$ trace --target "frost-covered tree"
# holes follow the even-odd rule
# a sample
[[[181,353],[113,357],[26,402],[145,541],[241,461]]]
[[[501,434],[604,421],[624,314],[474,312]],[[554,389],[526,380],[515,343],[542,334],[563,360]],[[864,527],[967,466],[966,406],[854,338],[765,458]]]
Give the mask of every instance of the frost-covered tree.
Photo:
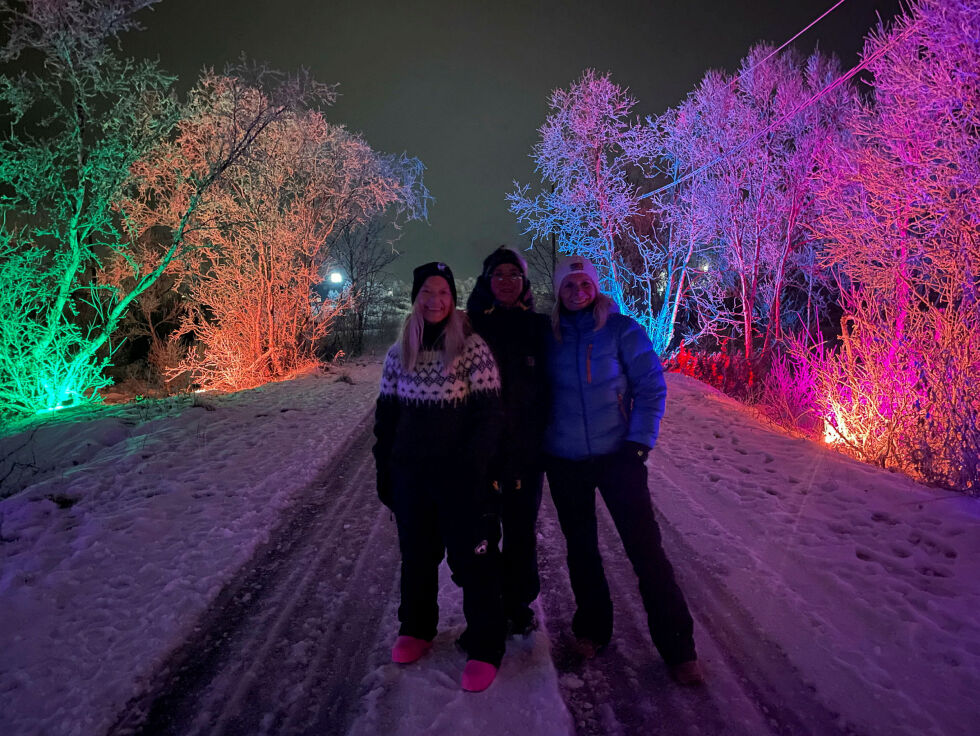
[[[706,257],[711,269],[718,269],[729,291],[726,309],[714,300],[714,323],[741,336],[745,358],[753,360],[760,345],[763,356],[780,336],[784,294],[790,280],[805,273],[793,270],[814,245],[810,229],[815,198],[812,174],[818,152],[842,135],[844,115],[855,99],[844,85],[818,96],[839,74],[836,62],[816,53],[804,61],[793,53],[772,54],[772,48],[759,45],[747,55],[734,77],[710,71],[680,107],[659,119],[666,138],[665,158],[684,182],[679,194],[660,204],[674,236],[714,244]]]
[[[337,267],[345,277],[351,305],[338,319],[339,342],[345,351],[352,354],[360,354],[365,348],[365,333],[379,328],[383,313],[380,305],[387,299],[389,276],[386,268],[402,255],[394,246],[401,232],[388,217],[377,216],[366,222],[350,221],[334,231],[328,245],[330,264],[323,275]]]
[[[648,330],[652,326],[655,282],[651,274],[633,270],[638,244],[644,239],[633,229],[633,218],[646,210],[641,198],[644,189],[632,174],[650,171],[657,143],[652,129],[630,118],[636,102],[626,91],[611,81],[610,77],[588,70],[567,89],[556,89],[550,98],[550,113],[540,131],[540,140],[532,152],[546,189],[533,197],[528,185],[519,185],[507,196],[511,208],[533,239],[556,237],[559,252],[582,254],[595,262],[602,280],[601,287],[614,298],[622,311],[638,319]]]
[[[689,120],[690,110],[682,108],[669,110],[652,123],[658,133],[657,163],[667,183],[653,191],[650,197],[651,220],[662,289],[662,300],[654,331],[664,348],[672,343],[681,314],[686,316],[681,338],[684,343],[695,344],[706,336],[715,336],[721,322],[719,315],[724,311],[722,282],[714,220],[712,216],[713,194],[708,172],[700,170],[707,164],[709,153],[701,149],[703,133],[697,129],[707,121],[702,116]]]
[[[304,74],[285,79],[257,72],[269,90],[269,104],[247,116],[228,111],[206,164],[180,185],[182,212],[167,245],[147,260],[124,200],[133,201],[132,189],[153,189],[155,183],[140,182],[142,160],[171,137],[176,121],[188,112],[170,93],[171,81],[152,63],[120,58],[112,45],[119,33],[139,27],[134,15],[154,0],[27,0],[21,3],[0,2],[9,39],[0,51],[0,60],[39,69],[0,77],[3,123],[10,132],[0,143],[0,280],[11,287],[0,296],[0,328],[5,349],[0,354],[0,411],[30,413],[98,399],[98,391],[109,383],[104,370],[116,345],[116,330],[129,309],[182,253],[187,222],[204,194],[232,163],[247,155],[251,142],[268,124],[296,104],[327,93]]]
[[[84,402],[109,382],[102,372],[112,348],[111,335],[135,294],[120,292],[94,277],[105,255],[128,248],[128,237],[120,230],[113,208],[129,176],[131,165],[166,136],[177,117],[177,106],[170,92],[171,80],[151,62],[121,59],[111,46],[119,33],[139,27],[134,15],[156,0],[75,0],[71,2],[28,0],[22,3],[0,2],[7,40],[0,51],[0,59],[10,70],[14,63],[39,70],[0,75],[0,113],[5,131],[0,146],[0,279],[3,285],[0,301],[0,411],[28,413]]]
[[[815,229],[824,239],[823,264],[840,274],[843,313],[841,347],[824,361],[802,352],[797,355],[818,377],[821,410],[826,411],[831,438],[848,445],[864,459],[908,471],[929,481],[973,492],[980,490],[980,382],[980,241],[980,6],[969,0],[919,0],[889,28],[880,28],[867,39],[863,57],[872,75],[873,97],[850,118],[852,138],[823,152],[818,196],[823,206]]]
[[[181,121],[176,141],[140,163],[147,168],[141,179],[160,183],[156,189],[144,191],[131,210],[144,228],[161,224],[184,229],[185,255],[175,267],[179,286],[186,295],[187,313],[173,340],[190,335],[196,344],[180,365],[201,384],[214,389],[238,389],[285,377],[314,361],[314,347],[347,301],[316,300],[314,287],[320,280],[335,228],[365,223],[389,210],[406,219],[424,216],[428,197],[418,160],[377,154],[360,137],[329,123],[316,111],[288,111],[266,126],[252,141],[249,155],[229,165],[186,218],[185,198],[194,194],[195,172],[208,170],[226,122],[226,111],[235,108],[248,119],[270,104],[260,89],[243,87],[238,79],[208,75],[195,94],[201,100],[194,115]]]

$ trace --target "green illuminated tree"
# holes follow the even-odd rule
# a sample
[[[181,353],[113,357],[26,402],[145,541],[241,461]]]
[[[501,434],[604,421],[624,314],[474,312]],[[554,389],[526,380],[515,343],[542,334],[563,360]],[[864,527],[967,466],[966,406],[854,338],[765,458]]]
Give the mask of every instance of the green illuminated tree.
[[[126,182],[131,164],[159,141],[176,119],[177,107],[169,89],[172,81],[152,63],[120,59],[109,46],[120,32],[139,27],[133,15],[156,0],[75,1],[29,0],[21,3],[0,2],[9,39],[0,51],[0,60],[39,69],[0,76],[0,107],[7,132],[0,144],[0,276],[5,286],[0,308],[4,348],[0,362],[0,409],[27,412],[80,403],[109,382],[101,374],[111,352],[111,327],[124,310],[119,298],[95,279],[103,253],[126,247],[113,214],[113,203]]]
[[[0,327],[4,350],[0,354],[0,413],[31,413],[95,400],[109,381],[103,372],[116,346],[113,334],[132,303],[155,282],[182,251],[187,224],[201,197],[233,162],[246,156],[253,141],[266,126],[296,104],[332,95],[333,89],[317,85],[303,75],[287,79],[252,69],[257,83],[273,88],[264,105],[243,114],[232,94],[217,141],[204,167],[194,170],[184,203],[185,216],[178,219],[169,246],[149,265],[132,255],[136,236],[119,204],[133,184],[137,163],[170,137],[184,110],[171,93],[172,80],[150,62],[120,58],[112,44],[120,33],[140,27],[134,16],[157,0],[0,0],[0,10],[9,39],[0,50],[0,62],[36,70],[0,75],[0,118],[6,133],[0,144],[0,279],[5,287],[0,303]],[[108,279],[103,266],[120,259],[131,267],[129,279]]]

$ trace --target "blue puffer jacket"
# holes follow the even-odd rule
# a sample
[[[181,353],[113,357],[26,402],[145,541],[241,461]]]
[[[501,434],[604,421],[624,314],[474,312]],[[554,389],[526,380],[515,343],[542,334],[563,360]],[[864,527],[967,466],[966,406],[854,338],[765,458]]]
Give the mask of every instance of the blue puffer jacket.
[[[660,361],[643,329],[632,319],[617,313],[610,314],[605,325],[596,332],[592,309],[560,315],[562,341],[550,335],[548,357],[548,370],[552,391],[550,416],[545,442],[546,453],[566,459],[577,460],[618,451],[625,440],[633,441],[652,448],[656,441],[665,407],[666,386]]]

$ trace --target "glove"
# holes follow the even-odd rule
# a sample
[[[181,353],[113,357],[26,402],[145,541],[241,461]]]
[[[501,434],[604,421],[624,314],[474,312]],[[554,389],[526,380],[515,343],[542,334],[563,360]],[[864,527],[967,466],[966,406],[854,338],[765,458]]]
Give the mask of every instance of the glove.
[[[622,444],[618,453],[625,457],[645,463],[649,455],[651,448],[641,443],[629,440],[625,440]]]

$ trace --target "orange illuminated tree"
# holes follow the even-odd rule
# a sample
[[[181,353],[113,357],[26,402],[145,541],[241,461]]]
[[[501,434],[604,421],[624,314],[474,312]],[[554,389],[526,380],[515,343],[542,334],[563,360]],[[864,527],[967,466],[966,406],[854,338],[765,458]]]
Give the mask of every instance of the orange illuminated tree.
[[[348,304],[347,298],[320,300],[314,290],[327,260],[330,236],[338,226],[367,221],[390,209],[401,219],[424,217],[428,198],[417,159],[378,154],[360,137],[340,126],[327,123],[319,111],[289,111],[266,127],[253,141],[250,156],[229,167],[185,221],[186,256],[174,266],[178,287],[186,294],[187,313],[171,340],[192,343],[178,369],[190,372],[196,382],[207,388],[227,390],[246,388],[294,374],[314,363],[317,343],[329,330],[334,319]],[[195,171],[205,168],[226,110],[234,103],[248,112],[269,104],[258,88],[243,89],[238,79],[206,74],[196,93],[200,101],[195,114],[182,121],[176,142],[138,164],[144,168],[139,179],[157,183],[129,205],[131,214],[143,227],[167,221],[176,228]]]

